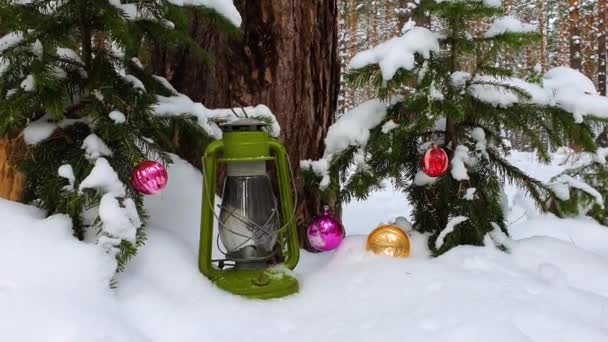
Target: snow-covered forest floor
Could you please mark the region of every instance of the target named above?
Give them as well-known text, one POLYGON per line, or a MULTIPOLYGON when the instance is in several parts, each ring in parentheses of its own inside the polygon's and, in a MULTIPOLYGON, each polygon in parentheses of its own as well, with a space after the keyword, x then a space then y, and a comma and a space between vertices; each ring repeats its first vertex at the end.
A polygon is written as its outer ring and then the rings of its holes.
MULTIPOLYGON (((510 253, 503 253, 492 247, 459 247, 438 258, 429 258, 423 236, 412 233, 412 258, 398 260, 367 254, 364 249, 365 235, 382 222, 409 215, 405 196, 390 189, 374 194, 368 201, 351 203, 344 209, 344 224, 350 236, 336 252, 321 254, 304 253, 296 271, 302 288, 296 296, 270 301, 252 301, 230 295, 217 289, 199 273, 196 265, 200 208, 200 173, 179 159, 170 170, 170 185, 162 194, 147 198, 146 206, 150 211, 147 244, 117 278, 114 290, 107 287, 114 263, 96 246, 72 239, 68 218, 58 216, 44 219, 43 213, 34 208, 0 199, 0 342, 173 341, 400 341, 505 342, 608 341, 608 229, 582 218, 563 220, 539 214, 523 193, 511 186, 507 188, 510 210, 508 219, 514 240, 509 243, 510 253)), ((552 165, 538 165, 531 153, 513 152, 509 160, 538 179, 547 180, 563 170, 564 155, 557 155, 552 165)))

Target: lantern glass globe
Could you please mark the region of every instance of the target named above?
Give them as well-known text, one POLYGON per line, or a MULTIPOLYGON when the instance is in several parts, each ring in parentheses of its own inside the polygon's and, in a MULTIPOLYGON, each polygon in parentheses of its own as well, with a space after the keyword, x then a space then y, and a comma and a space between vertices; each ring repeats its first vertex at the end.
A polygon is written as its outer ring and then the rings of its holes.
POLYGON ((278 240, 278 232, 280 223, 276 200, 273 192, 271 180, 266 173, 265 162, 257 162, 253 163, 235 163, 228 168, 228 173, 224 183, 220 216, 220 238, 227 251, 227 256, 242 263, 247 263, 247 259, 253 261, 271 257, 278 240))

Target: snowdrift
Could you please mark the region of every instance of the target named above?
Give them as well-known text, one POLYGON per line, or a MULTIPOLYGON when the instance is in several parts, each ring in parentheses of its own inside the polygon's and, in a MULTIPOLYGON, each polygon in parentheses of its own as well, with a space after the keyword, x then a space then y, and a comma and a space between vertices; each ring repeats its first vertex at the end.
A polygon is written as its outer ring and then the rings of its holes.
MULTIPOLYGON (((511 229, 516 240, 510 242, 510 253, 503 253, 492 247, 459 247, 438 258, 428 258, 423 235, 412 234, 413 255, 410 259, 398 260, 372 255, 364 251, 365 235, 350 235, 334 253, 304 254, 297 270, 302 289, 297 295, 272 301, 247 300, 220 291, 198 272, 196 264, 200 202, 200 174, 183 161, 177 160, 170 170, 170 184, 165 192, 146 201, 151 214, 147 244, 127 266, 127 271, 112 279, 113 262, 95 245, 75 240, 71 235, 70 221, 62 216, 45 217, 38 209, 0 199, 0 341, 46 341, 51 342, 134 341, 383 341, 390 340, 459 342, 486 341, 501 342, 608 341, 608 229, 584 219, 561 220, 549 217, 538 217, 514 224, 511 229), (111 281, 116 281, 114 290, 108 287, 111 281)), ((392 197, 387 191, 382 197, 389 202, 392 197)), ((380 210, 372 204, 368 210, 380 210)), ((353 231, 368 233, 359 227, 353 231)), ((403 201, 399 195, 392 200, 403 201)))

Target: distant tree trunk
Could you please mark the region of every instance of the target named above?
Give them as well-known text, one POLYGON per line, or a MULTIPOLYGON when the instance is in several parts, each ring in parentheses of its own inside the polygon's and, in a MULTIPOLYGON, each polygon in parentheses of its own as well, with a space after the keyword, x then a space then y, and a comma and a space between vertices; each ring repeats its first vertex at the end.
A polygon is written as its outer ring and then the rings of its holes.
POLYGON ((607 58, 607 53, 606 49, 607 41, 606 42, 608 14, 606 3, 606 0, 598 0, 598 15, 599 19, 598 36, 598 87, 600 94, 606 96, 607 94, 607 81, 606 74, 607 70, 606 66, 607 58))
POLYGON ((568 0, 569 8, 568 6, 569 16, 570 52, 570 67, 577 70, 581 70, 582 64, 581 42, 580 31, 580 22, 579 15, 580 5, 579 0, 568 0))
POLYGON ((597 64, 595 63, 597 56, 595 52, 597 49, 596 45, 597 43, 597 33, 595 29, 597 17, 597 15, 589 11, 586 12, 581 19, 581 25, 579 25, 579 33, 581 37, 581 48, 582 53, 581 60, 581 71, 591 79, 595 80, 597 75, 595 75, 597 64))
POLYGON ((367 47, 371 47, 376 45, 376 18, 377 16, 375 6, 376 0, 369 0, 367 3, 367 21, 366 25, 367 39, 367 47))
POLYGON ((408 21, 411 17, 411 13, 409 12, 408 5, 410 1, 411 0, 399 0, 399 7, 397 31, 400 35, 404 26, 408 21))
POLYGON ((541 37, 540 47, 540 51, 538 53, 538 62, 541 67, 541 72, 544 72, 546 69, 546 54, 547 46, 546 27, 545 0, 538 0, 538 7, 539 10, 538 15, 538 25, 539 33, 541 37))
POLYGON ((348 0, 349 25, 350 38, 349 47, 349 53, 352 57, 356 51, 358 47, 358 7, 356 0, 348 0))
POLYGON ((392 36, 392 28, 395 23, 394 24, 393 18, 393 14, 392 1, 390 0, 385 0, 384 6, 385 8, 385 17, 383 21, 385 23, 384 27, 383 38, 385 40, 390 39, 392 36))
MULTIPOLYGON (((357 52, 359 45, 359 31, 358 33, 359 24, 358 5, 355 0, 348 0, 349 24, 349 39, 347 52, 348 58, 348 64, 352 58, 357 52)), ((357 93, 353 86, 349 88, 347 93, 349 97, 347 105, 349 109, 357 105, 357 93)))
MULTIPOLYGON (((340 62, 340 73, 344 74, 347 70, 350 59, 348 52, 349 36, 350 34, 347 28, 348 27, 347 23, 349 18, 349 2, 345 1, 342 1, 339 6, 338 15, 338 54, 340 62)), ((342 77, 340 80, 340 90, 338 98, 337 111, 337 115, 340 115, 349 109, 348 89, 344 86, 342 77)))
POLYGON ((156 70, 165 74, 176 88, 211 108, 244 106, 260 104, 266 104, 276 116, 281 126, 281 138, 287 147, 292 164, 292 170, 296 178, 298 204, 297 208, 298 226, 303 228, 319 211, 322 201, 316 189, 306 188, 299 174, 299 161, 305 159, 319 159, 324 152, 324 139, 328 128, 334 121, 339 90, 339 74, 340 66, 337 54, 337 6, 334 0, 258 0, 254 1, 236 0, 235 4, 243 18, 241 39, 230 39, 220 33, 204 18, 195 15, 192 24, 192 36, 212 55, 213 62, 204 66, 193 54, 157 51, 153 57, 156 70))
POLYGON ((564 66, 568 65, 569 61, 568 55, 569 43, 568 34, 569 36, 569 21, 568 0, 561 0, 558 2, 559 10, 559 45, 558 66, 564 66))
POLYGON ((16 201, 22 200, 22 198, 24 187, 24 176, 17 170, 16 161, 25 150, 25 145, 21 138, 14 138, 4 137, 0 139, 0 198, 16 201))
POLYGON ((511 11, 512 3, 512 1, 510 0, 503 0, 503 7, 504 13, 505 15, 509 15, 511 11))

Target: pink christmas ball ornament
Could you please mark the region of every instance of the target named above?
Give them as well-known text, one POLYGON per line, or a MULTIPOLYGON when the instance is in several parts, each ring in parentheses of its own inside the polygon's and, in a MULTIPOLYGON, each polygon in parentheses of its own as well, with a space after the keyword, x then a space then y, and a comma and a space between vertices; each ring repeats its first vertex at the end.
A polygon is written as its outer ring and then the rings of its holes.
POLYGON ((138 164, 131 173, 130 183, 132 188, 145 195, 152 195, 158 193, 164 189, 168 182, 168 174, 166 168, 161 164, 155 161, 145 160, 138 164))
POLYGON ((340 245, 344 238, 345 233, 342 224, 331 215, 329 207, 325 206, 322 214, 314 219, 307 227, 307 237, 310 244, 313 248, 319 251, 330 251, 336 248, 340 245))

